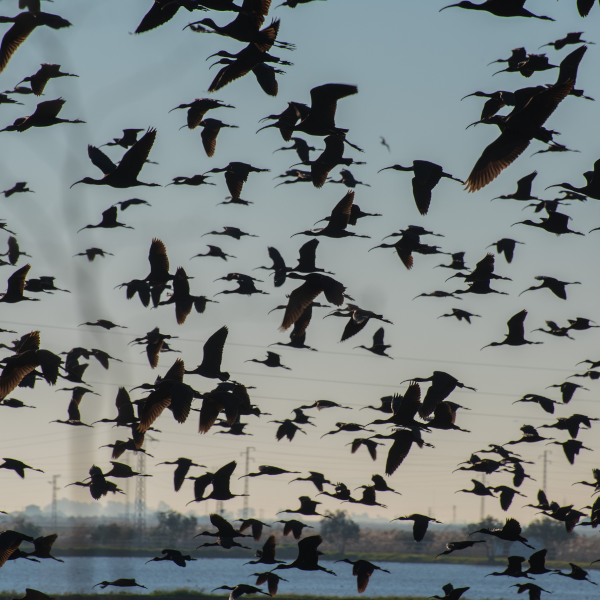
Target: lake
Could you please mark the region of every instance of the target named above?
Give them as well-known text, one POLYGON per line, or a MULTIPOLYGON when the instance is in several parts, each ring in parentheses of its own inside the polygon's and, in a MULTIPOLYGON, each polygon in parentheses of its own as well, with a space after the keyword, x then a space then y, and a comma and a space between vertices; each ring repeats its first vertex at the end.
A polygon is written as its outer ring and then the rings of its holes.
MULTIPOLYGON (((249 575, 254 572, 270 570, 267 566, 244 565, 245 559, 202 558, 190 563, 184 569, 170 562, 154 562, 145 564, 147 558, 133 557, 118 558, 110 557, 67 557, 64 564, 47 559, 38 564, 24 560, 8 561, 0 571, 0 590, 18 592, 21 596, 27 586, 49 594, 78 593, 91 593, 101 589, 91 587, 100 581, 134 577, 150 591, 186 588, 207 593, 221 585, 233 586, 240 583, 256 583, 249 575)), ((364 596, 423 596, 442 595, 441 586, 450 582, 456 587, 471 586, 463 598, 472 600, 489 599, 527 598, 527 595, 517 596, 516 589, 509 585, 527 580, 504 577, 484 577, 494 569, 501 571, 504 567, 494 567, 450 564, 394 563, 380 562, 379 566, 388 569, 392 574, 375 571, 364 596)), ((296 569, 279 572, 288 582, 280 582, 279 594, 304 594, 345 597, 357 595, 356 580, 351 574, 351 565, 322 560, 321 565, 337 573, 337 577, 324 573, 301 572, 296 569)), ((555 575, 547 574, 536 578, 536 583, 554 594, 546 599, 573 600, 599 600, 600 591, 598 587, 586 582, 579 582, 555 575)), ((590 570, 590 578, 600 584, 599 571, 590 570)), ((138 587, 130 591, 146 592, 138 587)), ((120 590, 108 587, 105 592, 120 590)), ((224 599, 229 592, 223 591, 224 599)))

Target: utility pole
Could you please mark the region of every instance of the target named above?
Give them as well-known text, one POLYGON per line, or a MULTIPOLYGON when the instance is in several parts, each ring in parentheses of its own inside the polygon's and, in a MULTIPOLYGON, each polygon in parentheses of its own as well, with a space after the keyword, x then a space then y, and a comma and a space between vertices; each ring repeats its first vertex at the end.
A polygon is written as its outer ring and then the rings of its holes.
MULTIPOLYGON (((128 527, 130 524, 130 493, 131 487, 130 482, 130 478, 126 478, 124 483, 125 491, 125 522, 128 527)), ((130 454, 126 453, 123 458, 123 463, 129 465, 130 465, 129 455, 130 454)))
POLYGON ((51 514, 51 518, 52 528, 56 530, 57 524, 57 496, 58 488, 57 481, 60 475, 53 475, 52 480, 48 482, 52 485, 52 495, 51 514))
MULTIPOLYGON (((243 507, 242 518, 244 519, 248 519, 248 514, 249 482, 249 478, 245 476, 244 487, 243 507)), ((243 457, 244 453, 246 458, 245 465, 245 475, 248 475, 250 471, 250 461, 254 461, 254 458, 250 458, 250 452, 257 450, 253 447, 247 447, 245 452, 240 453, 243 457)))
POLYGON ((547 469, 548 463, 552 463, 548 459, 548 455, 552 453, 552 452, 548 450, 544 450, 543 455, 537 458, 543 458, 543 486, 542 488, 545 494, 547 494, 547 469))
MULTIPOLYGON (((143 542, 145 537, 146 523, 146 477, 136 477, 136 493, 134 513, 134 525, 140 542, 143 542)), ((144 452, 138 452, 137 471, 141 474, 146 474, 146 460, 144 452)))

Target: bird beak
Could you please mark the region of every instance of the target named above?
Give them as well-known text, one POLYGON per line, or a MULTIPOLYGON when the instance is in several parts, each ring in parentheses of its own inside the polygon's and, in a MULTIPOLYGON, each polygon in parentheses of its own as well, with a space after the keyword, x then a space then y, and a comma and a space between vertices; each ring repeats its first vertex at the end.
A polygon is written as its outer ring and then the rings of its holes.
POLYGON ((79 180, 81 181, 78 181, 71 185, 69 189, 70 189, 74 186, 78 184, 83 182, 83 180, 79 180))
POLYGON ((449 8, 458 6, 458 4, 452 4, 454 5, 450 5, 446 6, 439 10, 439 12, 441 12, 446 9, 449 8))
POLYGON ((469 126, 468 125, 466 129, 471 128, 469 127, 474 126, 481 123, 481 122, 482 121, 472 122, 469 126))
POLYGON ((391 165, 390 167, 387 167, 379 170, 378 173, 383 172, 381 171, 392 169, 391 165))
POLYGON ((474 93, 467 95, 462 98, 461 97, 461 101, 467 98, 475 95, 475 93, 474 93))

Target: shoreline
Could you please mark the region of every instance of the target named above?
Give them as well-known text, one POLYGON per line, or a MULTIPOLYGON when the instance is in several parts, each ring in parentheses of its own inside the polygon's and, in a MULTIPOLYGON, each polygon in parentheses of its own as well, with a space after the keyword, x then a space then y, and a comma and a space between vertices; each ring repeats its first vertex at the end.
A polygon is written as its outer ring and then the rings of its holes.
MULTIPOLYGON (((114 592, 108 592, 99 591, 98 593, 84 594, 63 594, 54 596, 53 598, 64 600, 83 600, 87 599, 96 600, 114 600, 115 597, 125 597, 129 600, 147 600, 149 596, 154 600, 223 600, 226 596, 220 595, 205 594, 184 588, 171 591, 157 591, 146 594, 141 594, 133 592, 118 591, 114 592)), ((291 594, 283 595, 276 595, 277 600, 323 600, 328 596, 300 595, 295 595, 291 594)), ((428 600, 424 597, 406 596, 396 596, 392 597, 369 597, 369 600, 428 600)), ((10 600, 24 596, 24 589, 23 592, 12 592, 0 591, 0 600, 10 600)), ((355 596, 334 596, 343 600, 360 600, 365 597, 355 596)), ((247 596, 250 598, 257 598, 263 596, 247 596)))

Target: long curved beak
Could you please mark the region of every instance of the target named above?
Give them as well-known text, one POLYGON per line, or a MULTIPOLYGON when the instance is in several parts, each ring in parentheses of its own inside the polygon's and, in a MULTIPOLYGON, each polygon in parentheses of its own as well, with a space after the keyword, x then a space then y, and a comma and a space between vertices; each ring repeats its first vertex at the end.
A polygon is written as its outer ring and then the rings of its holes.
POLYGON ((465 129, 467 129, 478 124, 481 124, 481 121, 478 121, 474 122, 467 126, 465 129))
POLYGON ((83 180, 79 180, 81 181, 78 181, 71 185, 69 189, 70 189, 74 186, 78 184, 83 182, 83 180))
POLYGON ((449 5, 444 7, 437 12, 441 12, 446 9, 449 8, 458 6, 458 4, 452 4, 454 5, 449 5))
POLYGON ((467 95, 462 98, 461 97, 461 101, 469 97, 471 97, 475 95, 475 93, 472 93, 467 95))

